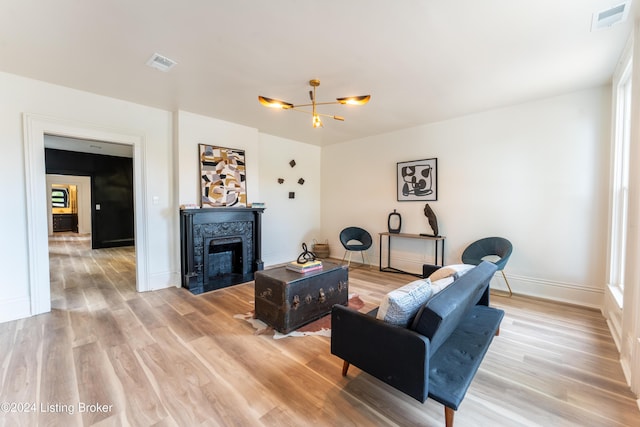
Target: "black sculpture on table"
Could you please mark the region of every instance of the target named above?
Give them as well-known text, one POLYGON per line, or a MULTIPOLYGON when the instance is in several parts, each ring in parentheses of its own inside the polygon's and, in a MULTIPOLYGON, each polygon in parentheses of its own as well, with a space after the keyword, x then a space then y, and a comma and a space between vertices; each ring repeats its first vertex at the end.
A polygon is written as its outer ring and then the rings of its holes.
POLYGON ((434 212, 429 205, 430 204, 425 204, 424 213, 428 220, 430 226, 433 232, 433 234, 428 234, 422 233, 420 234, 424 236, 439 237, 439 233, 437 218, 434 212))

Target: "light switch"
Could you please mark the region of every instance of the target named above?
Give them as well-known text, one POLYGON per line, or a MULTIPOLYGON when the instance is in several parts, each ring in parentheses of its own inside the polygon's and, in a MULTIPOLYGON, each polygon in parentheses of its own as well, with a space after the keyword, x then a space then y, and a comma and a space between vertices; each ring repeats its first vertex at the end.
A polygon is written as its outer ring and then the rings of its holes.
POLYGON ((159 203, 159 196, 153 196, 152 198, 152 202, 155 206, 156 205, 159 203))

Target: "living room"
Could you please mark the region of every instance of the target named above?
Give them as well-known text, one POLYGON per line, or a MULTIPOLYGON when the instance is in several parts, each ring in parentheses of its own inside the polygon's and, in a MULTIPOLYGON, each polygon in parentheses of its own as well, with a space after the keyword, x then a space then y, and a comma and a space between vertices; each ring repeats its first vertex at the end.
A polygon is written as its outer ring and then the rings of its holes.
MULTIPOLYGON (((418 233, 429 231, 422 203, 396 201, 396 163, 427 158, 438 158, 438 201, 431 203, 446 239, 445 262, 457 263, 465 246, 478 238, 493 235, 507 236, 514 244, 514 253, 506 272, 515 293, 606 310, 608 278, 609 201, 612 121, 612 84, 609 80, 586 87, 544 92, 531 87, 532 96, 510 105, 483 105, 480 99, 465 113, 364 136, 335 138, 336 144, 292 139, 219 116, 206 115, 180 108, 171 109, 134 102, 124 94, 136 85, 135 78, 123 78, 120 92, 108 95, 88 89, 79 75, 77 84, 48 82, 11 69, 4 63, 0 75, 3 154, 0 163, 6 198, 13 201, 5 216, 10 226, 0 253, 0 265, 12 278, 0 284, 0 321, 5 322, 46 312, 47 302, 33 302, 39 286, 48 286, 46 218, 41 214, 44 196, 40 135, 59 132, 66 136, 101 139, 134 146, 136 185, 136 249, 138 260, 138 289, 143 292, 180 285, 178 206, 199 202, 198 143, 245 149, 247 161, 247 190, 249 202, 264 202, 263 257, 266 267, 289 261, 299 254, 301 242, 328 241, 334 257, 342 257, 338 234, 343 227, 356 224, 370 231, 375 241, 368 255, 376 267, 378 256, 377 233, 386 231, 387 215, 395 209, 402 214, 403 232, 418 233)), ((252 84, 256 90, 248 111, 284 126, 312 126, 297 113, 262 111, 255 98, 259 94, 279 96, 279 88, 252 84)), ((638 330, 625 326, 621 338, 628 380, 637 395, 640 373, 637 345, 633 345, 638 330)), ((394 252, 394 263, 416 273, 424 262, 431 262, 432 254, 419 245, 407 244, 394 252)), ((332 75, 309 75, 305 66, 290 94, 306 101, 306 80, 317 77, 323 79, 318 96, 330 93, 332 75)), ((321 132, 359 121, 376 102, 375 92, 369 105, 345 112, 346 123, 327 122, 321 132)), ((397 96, 434 98, 443 108, 452 92, 470 90, 462 84, 448 92, 433 94, 402 92, 397 96)), ((629 304, 622 317, 627 325, 638 317, 638 304, 629 304)), ((631 27, 628 23, 617 47, 621 56, 631 27)), ((172 79, 153 70, 142 77, 153 80, 172 79)), ((491 286, 504 291, 504 281, 497 275, 491 286)), ((635 64, 640 56, 637 42, 633 48, 635 64)), ((624 297, 637 298, 638 292, 632 290, 624 297)), ((604 5, 596 1, 592 3, 594 11, 604 5)), ((232 94, 210 94, 211 99, 232 94)), ((240 59, 237 67, 250 66, 240 59)), ((399 72, 395 79, 409 78, 399 72)), ((609 64, 611 77, 616 65, 609 64)), ((348 76, 356 84, 358 75, 348 76)))

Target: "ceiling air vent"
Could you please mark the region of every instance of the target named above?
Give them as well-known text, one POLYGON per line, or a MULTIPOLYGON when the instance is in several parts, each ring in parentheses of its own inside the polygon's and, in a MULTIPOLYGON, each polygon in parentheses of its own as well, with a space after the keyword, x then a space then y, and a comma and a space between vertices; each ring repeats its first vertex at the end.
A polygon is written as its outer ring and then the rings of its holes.
POLYGON ((608 28, 614 25, 625 21, 629 12, 631 0, 629 0, 609 8, 595 13, 593 15, 591 31, 600 30, 598 29, 608 28))
POLYGON ((164 72, 166 72, 178 63, 164 56, 157 53, 154 53, 151 58, 147 61, 146 65, 164 72))

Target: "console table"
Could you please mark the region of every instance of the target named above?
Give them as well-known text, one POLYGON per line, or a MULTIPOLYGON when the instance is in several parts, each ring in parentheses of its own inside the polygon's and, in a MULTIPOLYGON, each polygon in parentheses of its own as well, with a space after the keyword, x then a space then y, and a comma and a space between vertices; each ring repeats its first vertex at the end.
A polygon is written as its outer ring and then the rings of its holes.
POLYGON ((392 238, 418 239, 434 241, 435 251, 434 257, 435 265, 444 266, 444 250, 445 236, 428 236, 417 234, 399 233, 381 232, 379 235, 379 270, 385 272, 403 273, 413 275, 422 278, 422 274, 417 274, 404 271, 391 266, 391 242, 392 238), (384 267, 382 262, 383 236, 387 236, 387 260, 386 267, 384 267), (440 243, 440 262, 438 265, 438 257, 439 251, 438 245, 440 243))

